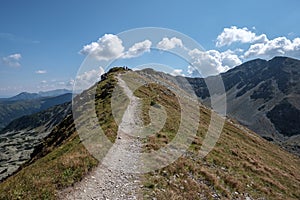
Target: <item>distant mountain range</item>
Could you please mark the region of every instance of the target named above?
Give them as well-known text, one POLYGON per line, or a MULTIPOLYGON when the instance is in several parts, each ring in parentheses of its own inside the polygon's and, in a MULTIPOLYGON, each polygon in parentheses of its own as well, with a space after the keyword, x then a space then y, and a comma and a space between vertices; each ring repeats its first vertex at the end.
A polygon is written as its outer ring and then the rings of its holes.
POLYGON ((17 95, 13 97, 0 99, 0 130, 9 124, 13 120, 23 116, 33 114, 47 109, 53 106, 65 103, 71 101, 72 97, 72 92, 68 90, 53 90, 53 91, 34 93, 30 93, 24 92, 17 95))
POLYGON ((43 91, 36 93, 23 92, 15 96, 7 98, 0 98, 0 102, 3 101, 14 101, 25 100, 29 100, 36 99, 44 97, 53 97, 69 93, 73 93, 72 92, 71 90, 63 89, 57 89, 55 90, 47 91, 43 91))

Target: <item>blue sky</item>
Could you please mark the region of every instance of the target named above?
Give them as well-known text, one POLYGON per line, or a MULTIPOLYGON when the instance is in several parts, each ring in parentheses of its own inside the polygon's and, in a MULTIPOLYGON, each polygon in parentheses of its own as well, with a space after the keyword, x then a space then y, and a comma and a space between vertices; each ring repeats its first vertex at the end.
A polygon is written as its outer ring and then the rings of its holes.
MULTIPOLYGON (((190 52, 196 67, 199 57, 207 56, 204 63, 215 68, 219 72, 223 72, 241 62, 258 57, 268 59, 276 55, 285 55, 300 58, 300 29, 299 23, 300 19, 300 2, 296 0, 278 1, 211 1, 139 1, 135 0, 127 1, 66 0, 62 1, 54 0, 48 1, 28 0, 24 1, 8 0, 2 0, 0 8, 0 90, 0 96, 9 96, 24 91, 32 92, 60 88, 71 88, 72 83, 79 78, 96 78, 88 73, 92 72, 99 73, 98 68, 86 72, 82 69, 83 76, 79 76, 77 73, 86 56, 90 51, 83 52, 83 47, 97 41, 100 46, 105 39, 115 39, 116 34, 131 29, 145 27, 161 27, 175 30, 188 36, 196 41, 205 49, 204 54, 196 51, 190 52)), ((188 65, 180 62, 177 66, 173 66, 175 74, 192 75, 193 68, 188 69, 188 65)), ((144 55, 145 59, 150 56, 157 57, 145 48, 144 55)), ((168 44, 180 44, 166 35, 168 44)), ((124 46, 124 54, 131 47, 124 46)), ((174 65, 174 60, 170 59, 170 65, 174 65)), ((125 63, 132 67, 128 59, 125 63)), ((139 56, 132 56, 139 60, 139 56)))

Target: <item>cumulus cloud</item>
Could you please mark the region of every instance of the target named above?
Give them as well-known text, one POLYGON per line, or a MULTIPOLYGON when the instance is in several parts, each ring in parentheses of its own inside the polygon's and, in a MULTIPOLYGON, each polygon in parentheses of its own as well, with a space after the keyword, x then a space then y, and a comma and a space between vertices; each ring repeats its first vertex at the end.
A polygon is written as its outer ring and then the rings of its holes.
POLYGON ((130 47, 128 51, 124 53, 123 58, 130 58, 139 56, 146 52, 150 52, 150 50, 152 43, 150 40, 146 40, 141 42, 136 43, 131 47, 130 47))
POLYGON ((231 45, 231 44, 236 42, 245 43, 263 43, 268 41, 267 35, 263 34, 257 36, 256 33, 255 33, 251 31, 247 28, 246 27, 242 28, 239 28, 235 26, 231 26, 230 28, 224 28, 223 32, 219 35, 218 35, 217 39, 216 46, 219 47, 231 45))
POLYGON ((38 70, 34 72, 37 74, 46 74, 48 72, 45 70, 38 70))
POLYGON ((275 56, 287 56, 300 57, 300 38, 296 38, 292 40, 290 40, 285 37, 277 37, 276 39, 270 40, 265 43, 258 43, 251 45, 249 49, 244 53, 243 57, 247 59, 248 58, 253 58, 258 57, 262 58, 269 59, 275 56))
POLYGON ((118 36, 111 34, 105 34, 103 37, 99 38, 97 42, 93 42, 89 44, 84 46, 80 53, 84 55, 88 55, 90 54, 99 60, 110 60, 118 57, 122 55, 124 50, 124 45, 123 47, 122 41, 118 36))
POLYGON ((83 55, 90 55, 97 59, 98 60, 104 60, 106 61, 118 58, 131 58, 139 56, 146 52, 149 52, 151 47, 152 43, 150 40, 146 40, 141 42, 136 43, 127 50, 129 51, 125 51, 125 47, 123 46, 123 42, 117 35, 109 34, 105 34, 103 37, 99 38, 97 42, 93 42, 89 44, 84 46, 82 50, 79 52, 83 55))
POLYGON ((241 64, 242 62, 239 58, 233 51, 229 50, 225 51, 226 52, 221 52, 214 50, 205 51, 201 51, 198 49, 194 49, 190 51, 189 52, 189 56, 191 57, 191 61, 192 67, 191 65, 188 69, 189 76, 195 73, 195 75, 199 75, 198 72, 200 72, 202 76, 206 76, 218 74, 226 71, 229 69, 241 64))
POLYGON ((183 74, 183 70, 181 69, 174 69, 170 74, 174 76, 186 76, 183 74))
POLYGON ((21 54, 17 53, 18 54, 12 54, 8 56, 2 58, 3 63, 8 66, 11 67, 20 67, 21 65, 19 61, 22 57, 21 54))
MULTIPOLYGON (((104 69, 101 67, 100 66, 98 70, 94 69, 89 71, 87 71, 77 76, 75 82, 76 80, 76 89, 80 89, 81 90, 86 89, 90 87, 95 83, 99 81, 100 81, 102 73, 103 75, 104 73, 104 69)), ((75 81, 71 80, 72 83, 75 83, 73 82, 75 81)))
POLYGON ((157 48, 163 50, 168 50, 172 49, 176 47, 183 47, 182 39, 181 41, 179 38, 173 37, 170 39, 166 37, 164 38, 157 44, 157 48))

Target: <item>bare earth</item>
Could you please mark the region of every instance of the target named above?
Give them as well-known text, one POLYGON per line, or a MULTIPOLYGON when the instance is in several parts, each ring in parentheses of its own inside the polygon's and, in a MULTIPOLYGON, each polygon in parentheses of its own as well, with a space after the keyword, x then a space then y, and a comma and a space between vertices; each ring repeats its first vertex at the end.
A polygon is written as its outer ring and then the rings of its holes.
POLYGON ((139 154, 141 150, 141 143, 138 138, 133 136, 138 130, 138 128, 141 123, 138 116, 138 108, 140 104, 139 99, 135 97, 124 81, 118 76, 118 83, 130 100, 130 102, 122 118, 122 121, 119 126, 117 137, 118 138, 108 153, 98 166, 80 182, 75 184, 74 186, 61 191, 58 195, 58 199, 103 199, 107 200, 124 199, 141 199, 139 188, 141 188, 140 177, 137 173, 138 164, 139 154))

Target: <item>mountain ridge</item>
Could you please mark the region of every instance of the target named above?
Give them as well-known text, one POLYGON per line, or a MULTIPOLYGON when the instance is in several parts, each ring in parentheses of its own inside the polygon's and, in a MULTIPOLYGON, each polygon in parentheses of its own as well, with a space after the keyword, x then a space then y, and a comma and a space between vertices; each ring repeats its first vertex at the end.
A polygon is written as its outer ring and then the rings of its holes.
MULTIPOLYGON (((257 59, 246 62, 217 76, 212 76, 205 78, 174 77, 168 74, 161 72, 152 72, 166 79, 180 85, 181 88, 191 93, 195 93, 206 106, 210 107, 210 97, 211 95, 207 87, 206 82, 213 83, 222 78, 226 94, 227 106, 227 115, 256 132, 266 139, 275 143, 300 156, 300 130, 299 126, 300 122, 300 60, 287 57, 275 57, 270 60, 257 59), (277 115, 278 111, 283 114, 277 115), (289 117, 293 117, 292 121, 289 117), (288 128, 295 127, 292 129, 288 128)), ((146 72, 149 70, 141 70, 146 72)))
MULTIPOLYGON (((199 157, 199 152, 208 128, 212 111, 200 103, 200 113, 199 127, 190 147, 178 160, 166 167, 144 174, 139 184, 145 199, 151 199, 155 198, 162 199, 246 199, 299 199, 300 194, 297 189, 300 185, 300 176, 298 168, 300 162, 299 158, 289 153, 275 145, 263 139, 248 129, 234 122, 234 120, 227 119, 221 135, 214 149, 204 158, 199 157)), ((33 161, 0 184, 0 198, 6 198, 39 199, 44 198, 57 199, 57 192, 81 180, 97 163, 93 157, 85 150, 80 139, 77 134, 70 116, 63 120, 43 142, 34 156, 33 161), (40 156, 37 152, 44 152, 40 156)), ((175 78, 160 72, 148 71, 133 72, 131 77, 124 79, 132 85, 141 80, 157 80, 153 83, 144 85, 134 92, 135 96, 140 97, 143 103, 141 118, 146 125, 150 123, 149 109, 165 109, 168 114, 165 125, 161 130, 145 139, 142 147, 147 153, 162 148, 170 142, 176 135, 180 117, 180 111, 176 97, 168 87, 161 83, 170 82, 175 78)), ((111 142, 121 139, 116 137, 118 128, 111 109, 112 94, 117 82, 116 75, 128 73, 121 69, 103 75, 104 78, 91 89, 85 91, 83 96, 78 95, 75 100, 83 115, 87 113, 85 105, 90 104, 92 92, 96 86, 95 104, 99 123, 108 138, 112 138, 111 142)), ((81 124, 85 122, 85 118, 82 118, 81 124)))
POLYGON ((69 93, 73 93, 72 92, 71 90, 63 89, 55 89, 57 90, 42 91, 35 93, 26 92, 22 92, 14 96, 5 98, 0 98, 0 102, 3 101, 15 101, 26 100, 30 100, 45 97, 53 97, 58 96, 69 93))
MULTIPOLYGON (((22 100, 15 100, 13 97, 13 100, 6 100, 0 101, 0 130, 2 129, 15 119, 16 119, 23 116, 33 114, 47 109, 53 106, 65 103, 66 102, 70 102, 72 98, 72 93, 67 93, 60 95, 56 96, 42 97, 38 97, 35 95, 31 96, 33 95, 26 96, 30 99, 22 100)), ((23 99, 26 95, 25 96, 21 95, 23 99)))

